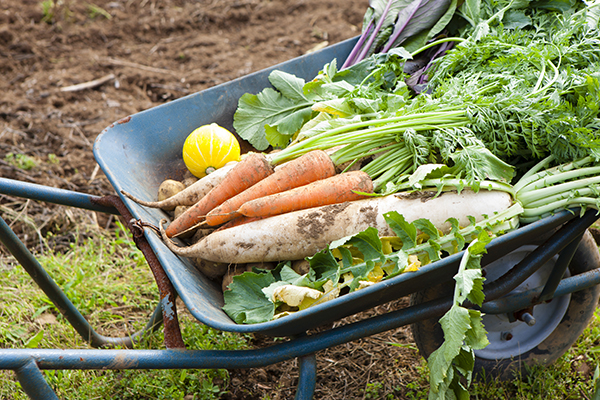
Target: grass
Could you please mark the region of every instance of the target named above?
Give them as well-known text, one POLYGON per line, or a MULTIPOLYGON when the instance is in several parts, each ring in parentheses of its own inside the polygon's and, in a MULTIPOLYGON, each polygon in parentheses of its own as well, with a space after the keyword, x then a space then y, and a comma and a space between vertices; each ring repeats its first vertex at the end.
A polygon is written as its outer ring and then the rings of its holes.
MULTIPOLYGON (((595 386, 598 382, 598 375, 600 375, 600 309, 596 309, 594 318, 584 332, 570 349, 550 367, 539 366, 528 370, 526 375, 515 375, 512 380, 503 382, 491 379, 486 382, 474 382, 470 388, 470 400, 538 400, 542 399, 565 400, 600 400, 600 395, 595 386)), ((405 383, 387 391, 382 390, 384 385, 376 380, 371 381, 364 391, 364 399, 409 400, 423 400, 428 398, 429 383, 428 382, 429 370, 424 359, 421 360, 416 381, 405 383)))
MULTIPOLYGON (((141 329, 156 306, 158 294, 153 278, 140 251, 136 247, 120 224, 114 231, 107 232, 99 228, 88 227, 74 235, 75 239, 68 251, 56 254, 46 253, 38 255, 38 259, 95 328, 102 334, 115 336, 141 329)), ((66 371, 43 371, 47 381, 61 399, 101 399, 108 398, 131 399, 219 399, 228 390, 229 378, 226 370, 170 370, 66 371)), ((3 295, 0 310, 0 348, 89 348, 19 265, 9 256, 0 257, 0 290, 3 295)), ((526 376, 517 376, 509 382, 490 381, 473 383, 470 390, 471 399, 505 399, 528 400, 548 398, 557 399, 581 399, 600 400, 595 394, 595 384, 600 373, 600 309, 597 309, 593 320, 573 347, 550 368, 535 368, 526 376)), ((248 347, 248 336, 216 331, 201 324, 180 308, 179 316, 184 340, 189 349, 240 349, 248 347)), ((383 382, 375 378, 364 389, 364 399, 427 399, 429 369, 422 358, 417 381, 401 382, 391 390, 386 390, 383 382)), ((0 371, 0 399, 27 399, 12 371, 0 371)), ((162 330, 146 335, 136 348, 143 349, 163 348, 162 330)))
MULTIPOLYGON (((71 245, 71 249, 63 254, 43 254, 38 256, 39 261, 96 330, 105 335, 120 336, 143 328, 157 304, 158 289, 142 255, 120 226, 112 235, 99 229, 74 236, 81 238, 71 245)), ((47 381, 61 399, 87 399, 102 398, 137 399, 143 398, 162 399, 183 399, 186 395, 198 399, 216 399, 225 391, 228 384, 228 375, 226 370, 187 370, 55 371, 43 371, 47 381)), ((3 294, 0 310, 0 348, 89 348, 21 267, 11 258, 0 258, 0 290, 3 294)), ((245 336, 215 331, 199 323, 185 312, 179 312, 182 334, 187 347, 197 349, 239 349, 248 347, 245 336)), ((0 371, 0 399, 27 399, 12 371, 0 371)), ((148 335, 135 347, 141 349, 164 349, 162 329, 148 335)))

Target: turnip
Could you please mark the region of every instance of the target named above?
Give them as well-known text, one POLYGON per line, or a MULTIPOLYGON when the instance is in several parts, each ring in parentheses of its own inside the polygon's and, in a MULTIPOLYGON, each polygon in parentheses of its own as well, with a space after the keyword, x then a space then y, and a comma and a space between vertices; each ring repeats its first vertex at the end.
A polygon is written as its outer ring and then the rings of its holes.
POLYGON ((213 262, 233 264, 301 259, 310 256, 327 247, 332 241, 356 234, 370 227, 376 228, 381 236, 395 235, 385 221, 383 214, 390 211, 398 211, 410 222, 426 216, 441 231, 448 232, 451 227, 447 220, 452 217, 456 218, 461 226, 469 225, 469 215, 480 221, 484 215, 490 215, 508 209, 512 204, 512 196, 505 192, 482 190, 476 193, 470 190, 463 190, 460 194, 456 192, 444 192, 436 197, 434 192, 403 193, 307 209, 263 219, 212 233, 191 246, 180 247, 166 237, 161 221, 161 231, 163 239, 169 248, 178 255, 193 258, 201 258, 213 262))

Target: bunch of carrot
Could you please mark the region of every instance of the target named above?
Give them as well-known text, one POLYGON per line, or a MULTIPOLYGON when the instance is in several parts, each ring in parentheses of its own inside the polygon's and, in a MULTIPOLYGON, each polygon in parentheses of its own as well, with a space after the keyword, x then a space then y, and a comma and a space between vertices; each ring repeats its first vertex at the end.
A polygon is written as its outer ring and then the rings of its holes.
POLYGON ((355 171, 336 174, 335 166, 328 154, 321 150, 316 150, 305 154, 298 158, 274 168, 263 153, 250 153, 227 172, 221 182, 175 219, 165 230, 167 237, 172 238, 201 226, 224 228, 248 221, 324 205, 356 200, 368 197, 363 193, 373 193, 373 182, 365 172, 355 171))

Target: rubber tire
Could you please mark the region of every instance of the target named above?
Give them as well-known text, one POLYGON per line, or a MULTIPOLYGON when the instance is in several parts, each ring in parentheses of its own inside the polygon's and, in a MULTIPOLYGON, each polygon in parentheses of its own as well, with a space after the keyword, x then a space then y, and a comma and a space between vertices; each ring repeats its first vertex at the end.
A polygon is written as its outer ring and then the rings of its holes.
MULTIPOLYGON (((591 288, 572 293, 570 302, 563 318, 555 330, 543 341, 536 347, 530 350, 510 359, 489 360, 476 357, 474 371, 474 378, 479 379, 489 379, 512 380, 516 372, 526 375, 529 368, 534 365, 551 365, 572 346, 587 326, 594 314, 600 295, 600 284, 591 288)), ((413 336, 420 353, 425 359, 443 343, 443 332, 437 319, 429 319, 411 325, 413 336)), ((600 255, 597 244, 591 234, 586 231, 577 249, 569 266, 570 275, 576 275, 600 267, 600 255)), ((411 297, 411 305, 415 305, 444 296, 452 295, 454 286, 445 284, 436 286, 421 292, 414 293, 411 297)))

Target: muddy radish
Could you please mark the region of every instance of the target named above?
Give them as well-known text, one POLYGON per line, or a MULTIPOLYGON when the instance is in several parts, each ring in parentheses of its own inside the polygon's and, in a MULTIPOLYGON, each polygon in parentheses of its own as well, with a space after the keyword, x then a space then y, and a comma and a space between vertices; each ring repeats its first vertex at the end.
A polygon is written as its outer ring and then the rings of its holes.
POLYGON ((370 227, 376 228, 381 236, 395 235, 385 221, 383 214, 394 210, 404 215, 405 219, 410 222, 423 217, 427 218, 440 229, 447 232, 450 228, 448 218, 455 217, 463 227, 469 224, 468 215, 480 220, 486 215, 490 215, 508 208, 512 203, 512 197, 505 192, 481 190, 476 194, 469 190, 463 190, 460 194, 453 192, 446 192, 434 198, 435 192, 396 194, 378 198, 372 198, 301 210, 258 220, 220 231, 213 232, 195 244, 187 247, 179 247, 167 237, 161 224, 162 237, 169 248, 178 255, 194 258, 198 257, 215 262, 230 263, 243 263, 265 261, 298 260, 310 256, 323 249, 331 242, 347 236, 356 234, 370 227))
POLYGON ((131 194, 125 191, 121 191, 122 194, 141 205, 153 208, 159 208, 168 211, 174 210, 176 206, 191 206, 195 204, 214 188, 220 184, 228 173, 238 162, 232 162, 198 180, 194 183, 173 196, 160 201, 145 201, 137 198, 131 194))

